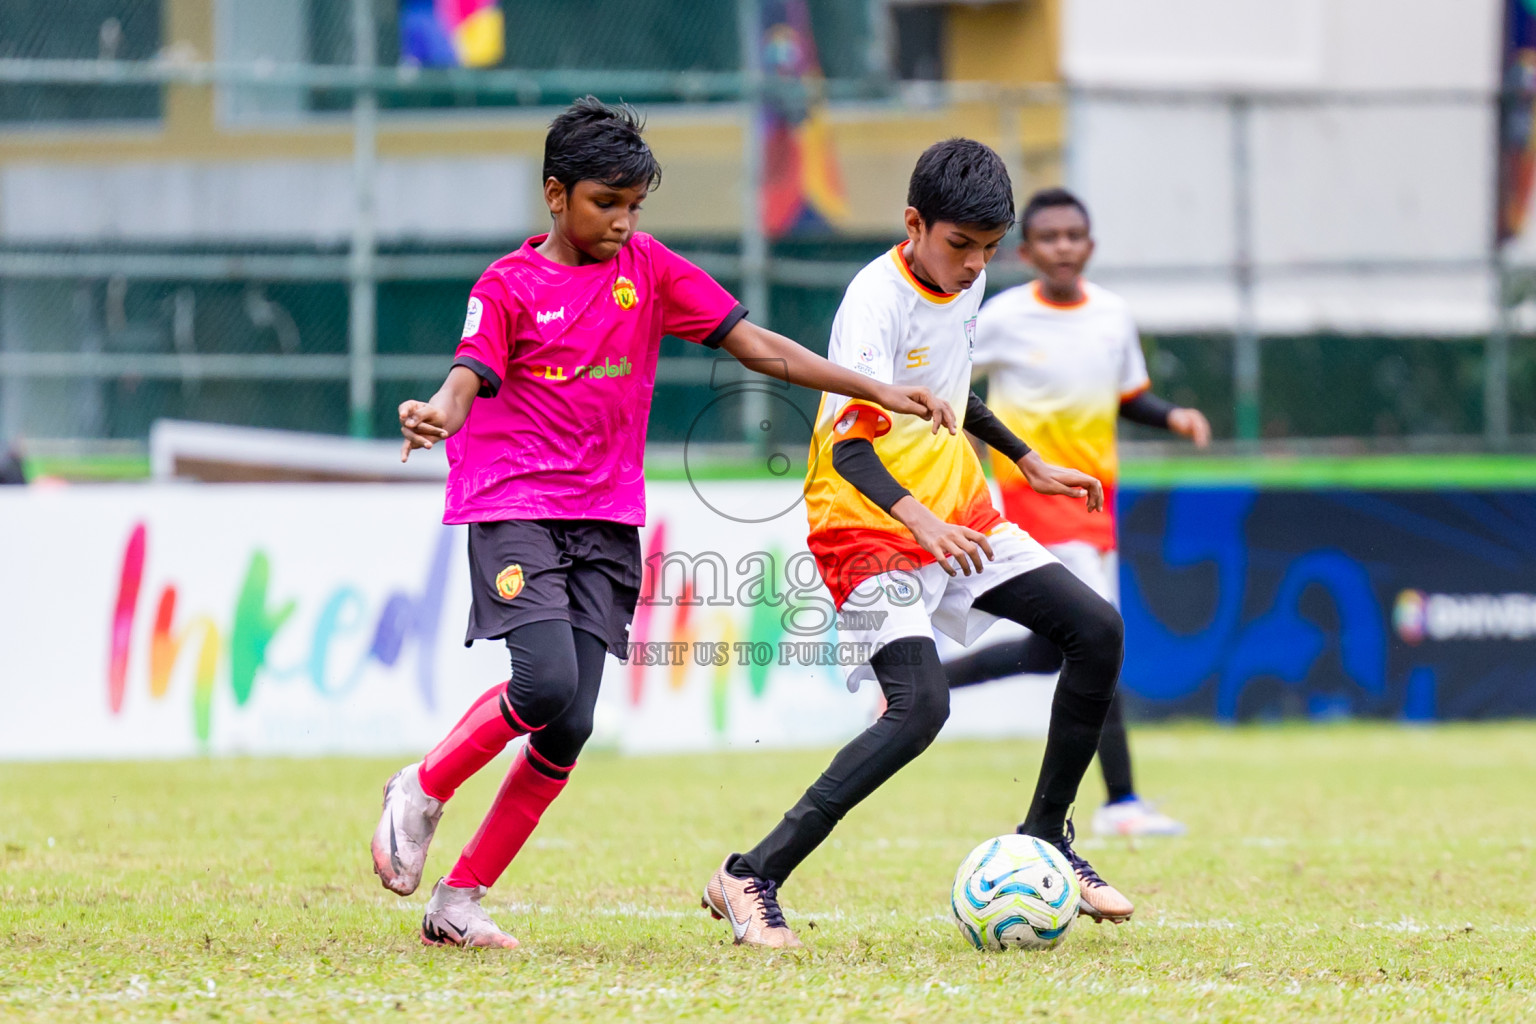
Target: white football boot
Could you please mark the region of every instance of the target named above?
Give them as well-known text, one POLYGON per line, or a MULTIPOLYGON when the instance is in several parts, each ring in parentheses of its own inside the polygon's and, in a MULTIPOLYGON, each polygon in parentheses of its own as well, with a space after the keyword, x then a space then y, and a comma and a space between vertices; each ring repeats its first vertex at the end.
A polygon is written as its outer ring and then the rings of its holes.
POLYGON ((419 887, 429 846, 443 811, 443 803, 425 794, 421 788, 418 775, 419 762, 407 766, 391 777, 384 789, 383 811, 371 843, 374 870, 386 888, 399 895, 408 896, 419 887))
POLYGON ((512 949, 519 947, 518 940, 501 930, 491 919, 480 903, 487 891, 484 886, 461 888, 450 886, 441 878, 434 886, 422 923, 421 940, 425 945, 512 949))
POLYGON ((1138 797, 1100 806, 1093 815, 1092 824, 1094 833, 1101 836, 1120 836, 1139 837, 1162 836, 1180 836, 1186 833, 1186 825, 1158 811, 1153 805, 1138 797))

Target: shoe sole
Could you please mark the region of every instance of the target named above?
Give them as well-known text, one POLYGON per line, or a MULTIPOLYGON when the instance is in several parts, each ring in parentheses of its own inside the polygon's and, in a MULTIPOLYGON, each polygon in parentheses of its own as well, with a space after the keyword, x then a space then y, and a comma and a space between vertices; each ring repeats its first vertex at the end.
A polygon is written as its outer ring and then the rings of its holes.
POLYGON ((428 947, 465 949, 470 950, 486 949, 491 950, 500 950, 509 952, 520 947, 521 943, 514 940, 514 945, 509 947, 501 946, 476 946, 467 944, 436 940, 431 939, 424 933, 419 933, 421 944, 428 947))
POLYGON ((1080 902, 1079 909, 1079 915, 1088 917, 1096 924, 1101 924, 1107 921, 1117 925, 1128 922, 1134 914, 1134 910, 1123 915, 1108 915, 1088 908, 1086 904, 1080 902))

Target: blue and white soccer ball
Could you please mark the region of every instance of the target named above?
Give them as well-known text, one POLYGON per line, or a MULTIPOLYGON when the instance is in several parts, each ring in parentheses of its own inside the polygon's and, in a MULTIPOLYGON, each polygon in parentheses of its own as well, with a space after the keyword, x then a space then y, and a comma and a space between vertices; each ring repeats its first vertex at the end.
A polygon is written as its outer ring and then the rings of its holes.
POLYGON ((1054 846, 1030 835, 1006 834, 982 843, 961 863, 952 888, 952 913, 964 937, 977 948, 1000 950, 1011 947, 1049 949, 1059 944, 1070 930, 1078 914, 1081 891, 1078 879, 1063 855, 1054 846))

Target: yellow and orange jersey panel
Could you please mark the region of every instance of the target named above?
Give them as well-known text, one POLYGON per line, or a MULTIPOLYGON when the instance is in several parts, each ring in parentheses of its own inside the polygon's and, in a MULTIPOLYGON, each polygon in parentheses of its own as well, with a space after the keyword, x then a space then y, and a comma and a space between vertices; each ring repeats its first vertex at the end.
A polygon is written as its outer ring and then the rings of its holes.
MULTIPOLYGON (((914 416, 890 413, 861 401, 825 393, 813 433, 805 491, 809 526, 808 545, 838 606, 862 579, 887 571, 913 568, 935 561, 900 523, 871 503, 833 469, 832 445, 847 437, 867 437, 894 478, 939 518, 987 533, 1002 521, 992 502, 981 464, 962 433, 932 432, 931 424, 914 416)), ((951 294, 932 292, 913 276, 902 254, 905 242, 866 266, 848 286, 833 324, 828 359, 881 382, 925 386, 963 417, 971 379, 971 354, 985 282, 984 274, 967 291, 951 294)))
MULTIPOLYGON (((1034 282, 999 293, 979 312, 974 372, 989 379, 987 404, 1002 421, 1048 461, 1098 476, 1106 490, 1106 511, 1113 513, 1112 497, 1118 475, 1116 432, 1120 403, 1150 386, 1137 330, 1123 299, 1085 280, 1082 301, 1066 306, 1049 303, 1034 282)), ((1007 516, 1045 545, 1084 540, 1106 551, 1115 547, 1113 514, 1089 514, 1082 500, 1035 494, 1014 465, 997 456, 994 461, 1007 516)))

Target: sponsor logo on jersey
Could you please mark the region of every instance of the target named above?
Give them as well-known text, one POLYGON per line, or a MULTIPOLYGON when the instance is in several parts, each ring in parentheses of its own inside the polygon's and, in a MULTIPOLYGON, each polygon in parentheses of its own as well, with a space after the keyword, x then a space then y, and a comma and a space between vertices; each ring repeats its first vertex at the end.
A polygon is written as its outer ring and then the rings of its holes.
POLYGON ((1536 595, 1523 593, 1489 594, 1441 594, 1409 589, 1399 593, 1393 608, 1393 625, 1400 638, 1410 644, 1432 641, 1501 640, 1516 641, 1536 639, 1536 595))
POLYGON ((607 360, 601 364, 585 364, 569 367, 550 365, 534 365, 529 369, 532 376, 558 382, 572 381, 583 378, 592 379, 602 379, 627 376, 633 373, 634 365, 628 362, 627 357, 622 357, 617 365, 607 360))
POLYGON ((470 297, 466 317, 462 332, 461 339, 466 339, 476 334, 479 330, 483 315, 483 304, 481 299, 477 297, 470 297))
POLYGON ((908 351, 906 369, 916 369, 931 366, 929 358, 930 346, 922 346, 908 351))
POLYGON ((615 279, 612 292, 614 298, 620 308, 627 311, 633 308, 638 303, 638 294, 634 283, 626 277, 620 276, 615 279))
POLYGON ((556 320, 565 321, 565 311, 563 306, 555 310, 537 313, 536 318, 538 325, 543 326, 556 320))
POLYGON ((497 574, 495 581, 497 592, 502 598, 508 601, 515 599, 523 589, 525 580, 523 569, 519 564, 513 564, 506 567, 497 574))

